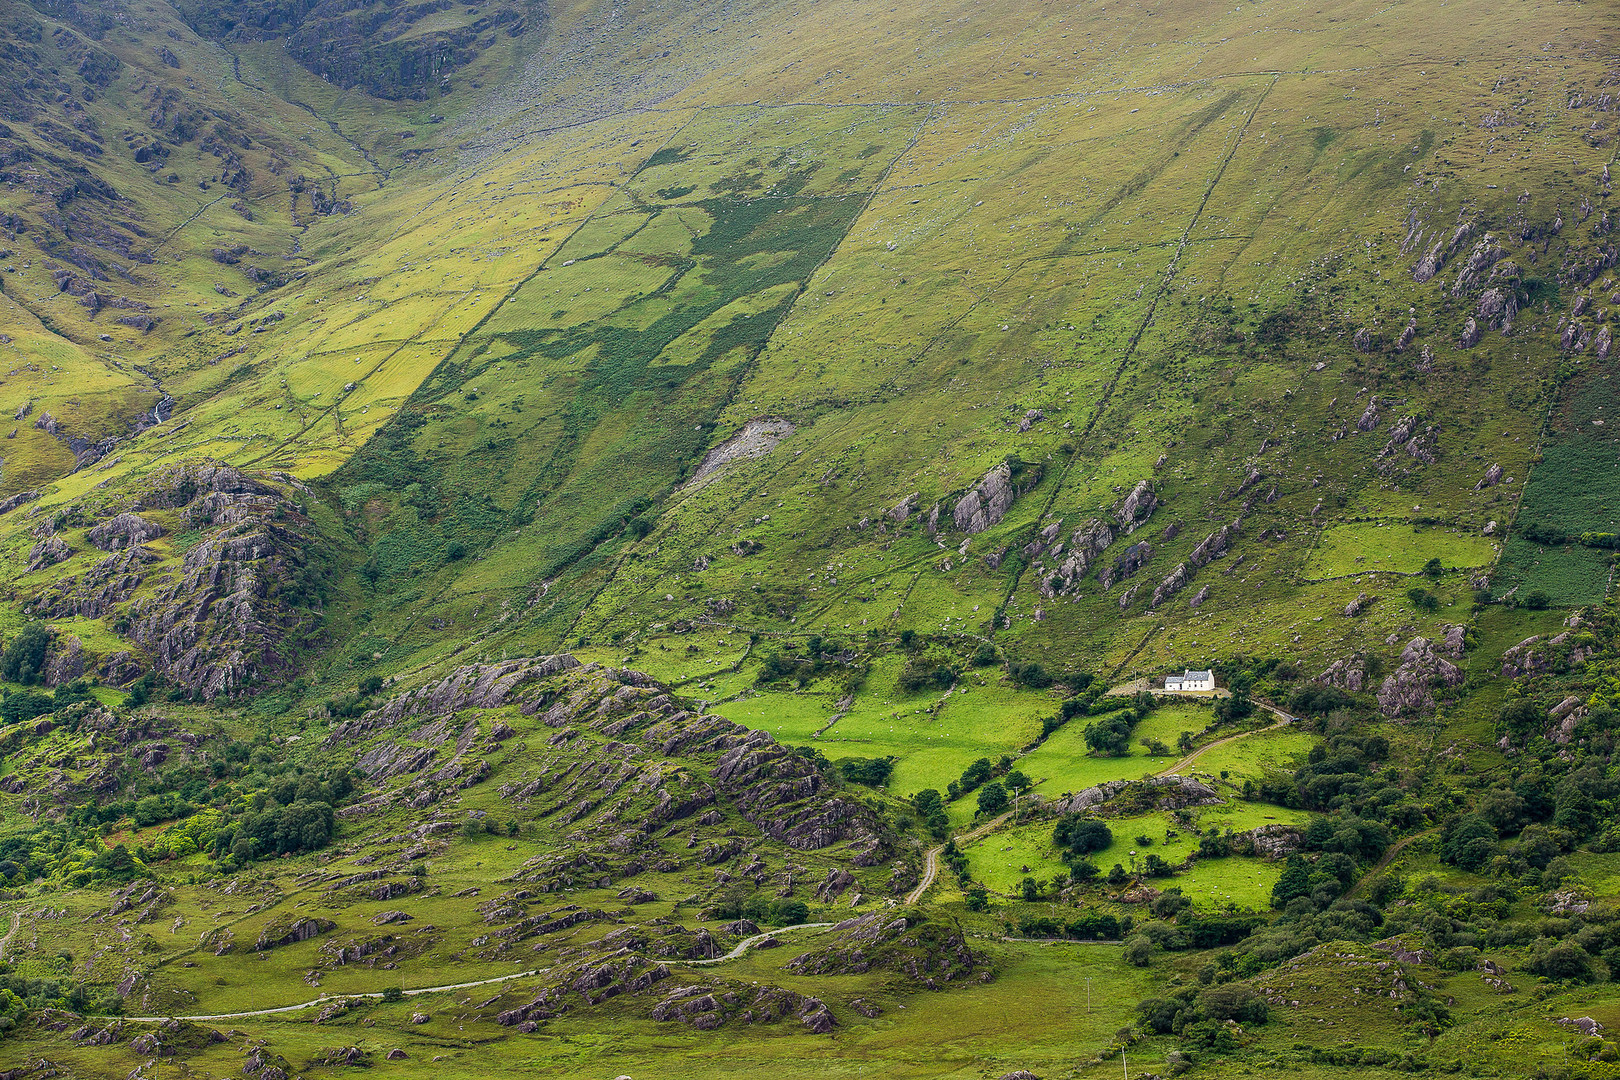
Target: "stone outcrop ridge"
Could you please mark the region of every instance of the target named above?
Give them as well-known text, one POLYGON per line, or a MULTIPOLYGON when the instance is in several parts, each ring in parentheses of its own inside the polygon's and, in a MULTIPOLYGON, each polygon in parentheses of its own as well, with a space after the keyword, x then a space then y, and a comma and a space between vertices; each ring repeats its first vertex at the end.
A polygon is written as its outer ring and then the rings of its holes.
POLYGON ((1152 547, 1144 541, 1127 547, 1115 560, 1113 564, 1105 567, 1099 572, 1099 582, 1105 590, 1110 589, 1117 582, 1133 576, 1145 565, 1152 555, 1152 547))
MULTIPOLYGON (((549 742, 555 751, 536 777, 503 788, 504 798, 542 801, 565 822, 602 818, 616 821, 601 857, 537 857, 519 875, 539 883, 638 872, 637 855, 655 830, 713 807, 731 805, 763 835, 802 851, 849 843, 857 865, 874 865, 885 847, 880 827, 865 806, 837 792, 811 761, 780 745, 765 732, 749 730, 721 717, 690 710, 665 687, 639 672, 581 664, 570 655, 519 659, 461 668, 434 684, 399 695, 377 709, 336 726, 326 740, 327 747, 357 746, 356 767, 374 781, 410 778, 403 795, 411 805, 425 805, 488 774, 482 756, 512 734, 510 728, 472 718, 451 722, 462 710, 513 707, 558 732, 549 742), (583 728, 610 740, 599 750, 580 736, 583 728)), ((368 811, 366 802, 345 812, 368 811)))
POLYGON ((1066 556, 1062 543, 1048 553, 1054 556, 1063 556, 1063 560, 1055 570, 1044 570, 1038 574, 1038 592, 1048 599, 1067 594, 1081 581, 1099 556, 1115 539, 1114 529, 1107 523, 1096 518, 1074 529, 1067 546, 1066 556))
POLYGON ((799 975, 863 974, 877 969, 900 972, 930 989, 939 989, 941 984, 972 979, 988 982, 991 972, 988 959, 968 947, 961 926, 941 920, 912 921, 888 911, 875 911, 840 922, 829 931, 835 942, 797 956, 788 962, 786 970, 799 975))
POLYGON ((1597 649, 1571 644, 1571 631, 1567 630, 1551 637, 1538 635, 1527 638, 1507 650, 1502 656, 1501 677, 1512 679, 1541 675, 1585 662, 1597 649))
POLYGON ((1115 517, 1121 526, 1122 535, 1129 536, 1150 517, 1159 504, 1151 480, 1144 479, 1137 482, 1115 510, 1115 517))
POLYGON ((1461 657, 1464 649, 1464 629, 1459 626, 1447 626, 1442 640, 1437 643, 1421 636, 1413 638, 1403 650, 1399 667, 1384 680, 1377 693, 1378 704, 1385 716, 1392 718, 1410 717, 1432 712, 1436 705, 1433 691, 1438 687, 1452 688, 1461 685, 1465 677, 1463 671, 1452 661, 1461 657))
POLYGON ((162 527, 133 513, 120 513, 111 519, 90 529, 87 533, 87 538, 92 545, 101 550, 112 552, 142 545, 165 534, 162 527))
POLYGON ((971 490, 957 502, 952 512, 952 519, 957 528, 971 535, 985 531, 999 522, 1016 499, 1017 492, 1013 485, 1010 467, 1004 461, 988 471, 971 490))
POLYGON ((1199 781, 1174 775, 1132 780, 1108 781, 1054 801, 1050 808, 1056 813, 1070 813, 1101 805, 1118 796, 1133 785, 1143 785, 1157 790, 1156 801, 1162 808, 1171 809, 1221 804, 1222 800, 1215 789, 1199 781))
POLYGON ((150 494, 146 504, 184 507, 186 520, 209 534, 184 555, 177 578, 134 606, 131 637, 147 651, 163 676, 204 700, 236 696, 292 672, 293 636, 312 615, 296 610, 292 591, 309 567, 310 523, 275 490, 226 466, 179 469, 168 477, 169 483, 150 494))

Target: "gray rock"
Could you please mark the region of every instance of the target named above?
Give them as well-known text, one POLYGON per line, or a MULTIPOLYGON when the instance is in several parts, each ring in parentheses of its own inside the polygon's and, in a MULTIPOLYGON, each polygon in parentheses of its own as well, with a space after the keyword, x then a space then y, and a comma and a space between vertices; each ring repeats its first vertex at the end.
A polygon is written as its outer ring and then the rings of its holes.
POLYGON ((35 544, 29 552, 27 570, 31 572, 50 567, 68 559, 73 553, 71 548, 59 536, 51 535, 35 544))
MULTIPOLYGON (((1410 717, 1430 712, 1436 707, 1433 690, 1437 687, 1457 687, 1464 681, 1464 672, 1446 658, 1445 653, 1452 651, 1449 639, 1438 648, 1427 638, 1419 636, 1412 639, 1403 651, 1400 666, 1384 680, 1377 694, 1378 705, 1385 716, 1392 718, 1410 717)), ((1457 639, 1457 655, 1460 651, 1461 635, 1457 639)))
MULTIPOLYGON (((1161 604, 1175 595, 1190 581, 1190 572, 1185 562, 1178 565, 1159 585, 1154 591, 1150 604, 1152 608, 1158 608, 1161 604)), ((1201 602, 1202 594, 1194 600, 1201 602)), ((1208 594, 1206 588, 1203 594, 1208 594)))
POLYGON ((1129 536, 1143 523, 1149 518, 1159 504, 1150 479, 1144 479, 1137 482, 1116 509, 1115 516, 1122 530, 1122 535, 1129 536))
POLYGON ((87 538, 92 545, 104 551, 113 551, 141 545, 164 534, 164 528, 133 513, 120 513, 111 519, 92 528, 87 533, 87 538))
POLYGON ((1379 415, 1377 397, 1372 397, 1357 424, 1358 431, 1370 432, 1377 426, 1379 415))
POLYGON ((999 522, 1016 499, 1016 492, 1013 486, 1010 468, 1004 461, 988 471, 980 480, 956 505, 952 513, 952 519, 957 528, 971 535, 982 532, 999 522))

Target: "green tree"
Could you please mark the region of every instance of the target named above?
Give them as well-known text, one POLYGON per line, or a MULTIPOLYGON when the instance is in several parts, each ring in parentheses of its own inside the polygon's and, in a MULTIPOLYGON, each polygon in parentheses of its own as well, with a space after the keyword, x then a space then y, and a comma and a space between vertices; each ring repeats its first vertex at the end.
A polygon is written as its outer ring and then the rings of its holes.
POLYGON ((979 813, 985 815, 997 814, 1006 809, 1009 804, 1009 798, 1005 789, 1000 781, 991 781, 983 786, 980 790, 977 803, 979 813))
POLYGON ((43 623, 34 622, 29 624, 7 644, 0 656, 0 679, 27 684, 33 684, 39 681, 43 671, 45 657, 51 641, 50 631, 43 623))

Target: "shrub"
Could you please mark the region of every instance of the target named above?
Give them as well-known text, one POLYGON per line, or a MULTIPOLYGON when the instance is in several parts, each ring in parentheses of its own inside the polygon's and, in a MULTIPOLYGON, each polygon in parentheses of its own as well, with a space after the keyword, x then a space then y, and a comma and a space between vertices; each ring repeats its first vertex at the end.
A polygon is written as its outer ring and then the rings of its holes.
POLYGON ((1050 687, 1055 680, 1038 662, 1028 661, 1009 665, 1009 675, 1014 683, 1025 688, 1042 689, 1050 687))
POLYGON ((1054 830, 1054 840, 1057 846, 1076 855, 1084 855, 1104 850, 1113 843, 1113 833, 1103 821, 1085 818, 1078 814, 1069 814, 1060 819, 1054 830))
POLYGON ((851 758, 841 759, 836 763, 840 776, 847 781, 873 787, 880 787, 886 783, 893 772, 895 757, 889 756, 880 758, 851 758))
POLYGON ((1596 974, 1591 957, 1583 950, 1573 945, 1544 938, 1538 940, 1532 948, 1531 955, 1526 967, 1534 974, 1557 981, 1591 981, 1596 974))
POLYGON ((1413 587, 1407 591, 1407 595, 1414 608, 1424 613, 1433 613, 1439 610, 1440 604, 1439 599, 1429 591, 1421 587, 1413 587))

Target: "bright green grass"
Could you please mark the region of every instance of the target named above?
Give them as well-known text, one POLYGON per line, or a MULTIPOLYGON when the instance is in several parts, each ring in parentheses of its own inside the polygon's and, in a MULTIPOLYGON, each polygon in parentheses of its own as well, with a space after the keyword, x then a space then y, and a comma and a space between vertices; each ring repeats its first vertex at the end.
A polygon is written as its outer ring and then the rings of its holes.
POLYGON ((1314 736, 1299 730, 1286 729, 1246 737, 1214 747, 1198 758, 1193 771, 1205 775, 1218 775, 1224 771, 1237 781, 1248 778, 1257 779, 1269 772, 1277 770, 1293 771, 1297 759, 1302 759, 1316 740, 1314 736))
POLYGON ((779 741, 789 743, 805 743, 834 716, 833 700, 825 695, 807 691, 797 692, 774 692, 751 695, 741 700, 728 702, 715 706, 713 711, 749 728, 767 731, 779 741))
POLYGON ((1327 530, 1307 561, 1305 574, 1312 578, 1327 578, 1369 572, 1417 573, 1431 558, 1438 558, 1446 569, 1470 568, 1489 564, 1496 557, 1496 547, 1488 536, 1437 527, 1415 527, 1399 521, 1346 524, 1327 530))
POLYGON ((1130 756, 1117 758, 1091 756, 1085 745, 1082 734, 1089 718, 1079 717, 1072 720, 1046 739, 1039 748, 1019 760, 1018 767, 1037 783, 1037 792, 1050 801, 1066 793, 1077 792, 1107 780, 1140 778, 1151 774, 1175 761, 1175 756, 1160 758, 1146 756, 1146 751, 1134 737, 1130 756))

